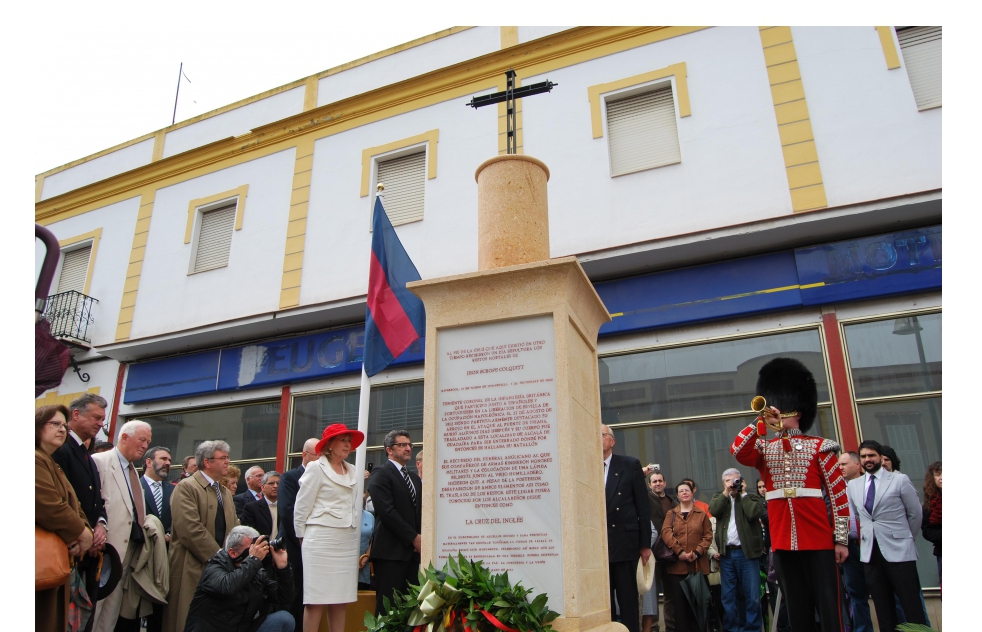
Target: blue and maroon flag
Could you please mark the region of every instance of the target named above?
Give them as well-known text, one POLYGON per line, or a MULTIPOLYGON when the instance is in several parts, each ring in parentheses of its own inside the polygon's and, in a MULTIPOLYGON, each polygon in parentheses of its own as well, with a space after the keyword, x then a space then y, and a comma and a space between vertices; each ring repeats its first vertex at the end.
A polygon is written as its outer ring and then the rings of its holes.
POLYGON ((406 283, 422 279, 401 243, 384 210, 381 200, 377 198, 374 206, 372 247, 366 317, 366 330, 364 350, 364 367, 367 375, 372 376, 383 370, 406 350, 414 342, 425 335, 425 311, 422 301, 406 288, 406 283))

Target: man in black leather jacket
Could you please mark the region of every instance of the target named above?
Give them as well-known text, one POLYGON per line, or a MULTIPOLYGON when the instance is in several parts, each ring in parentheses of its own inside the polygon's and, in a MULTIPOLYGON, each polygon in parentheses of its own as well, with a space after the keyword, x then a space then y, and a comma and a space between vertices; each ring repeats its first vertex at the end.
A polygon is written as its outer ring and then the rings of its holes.
POLYGON ((188 613, 185 632, 293 632, 296 624, 292 615, 286 609, 270 613, 272 606, 288 607, 293 597, 293 576, 285 549, 271 551, 268 542, 254 528, 236 525, 228 534, 224 547, 207 564, 202 574, 188 613), (262 560, 270 553, 274 562, 273 577, 263 567, 262 560))

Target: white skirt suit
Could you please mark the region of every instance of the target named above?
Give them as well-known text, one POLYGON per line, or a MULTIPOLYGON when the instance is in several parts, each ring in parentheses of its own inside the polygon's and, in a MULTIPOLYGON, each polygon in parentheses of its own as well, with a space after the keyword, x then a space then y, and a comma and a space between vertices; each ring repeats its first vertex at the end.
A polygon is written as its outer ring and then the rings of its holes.
POLYGON ((294 522, 297 538, 304 538, 301 547, 303 562, 303 603, 315 605, 351 603, 357 601, 358 564, 360 537, 360 524, 355 524, 355 507, 356 479, 353 466, 344 463, 346 472, 343 476, 336 473, 324 455, 316 461, 309 463, 301 477, 295 505, 294 522))

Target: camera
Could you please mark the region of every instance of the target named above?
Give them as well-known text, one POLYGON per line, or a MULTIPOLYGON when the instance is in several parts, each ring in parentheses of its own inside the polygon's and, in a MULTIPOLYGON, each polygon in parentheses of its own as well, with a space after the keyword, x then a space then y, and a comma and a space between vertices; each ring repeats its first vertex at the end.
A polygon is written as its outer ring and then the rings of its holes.
POLYGON ((282 536, 276 538, 269 541, 269 546, 275 551, 282 551, 285 547, 282 536))
POLYGON ((742 490, 742 488, 744 481, 742 478, 737 478, 732 481, 730 488, 737 490, 742 490))

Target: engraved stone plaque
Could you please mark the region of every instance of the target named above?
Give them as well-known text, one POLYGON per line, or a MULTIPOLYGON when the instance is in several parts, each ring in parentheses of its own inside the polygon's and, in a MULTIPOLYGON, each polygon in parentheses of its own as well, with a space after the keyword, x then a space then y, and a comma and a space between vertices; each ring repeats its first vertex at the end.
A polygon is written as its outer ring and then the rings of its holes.
POLYGON ((438 330, 436 483, 436 544, 434 566, 441 567, 448 557, 460 551, 469 559, 480 560, 493 572, 507 571, 512 582, 521 581, 526 588, 548 594, 550 607, 562 613, 563 596, 562 531, 556 404, 556 378, 553 317, 546 315, 438 330))

